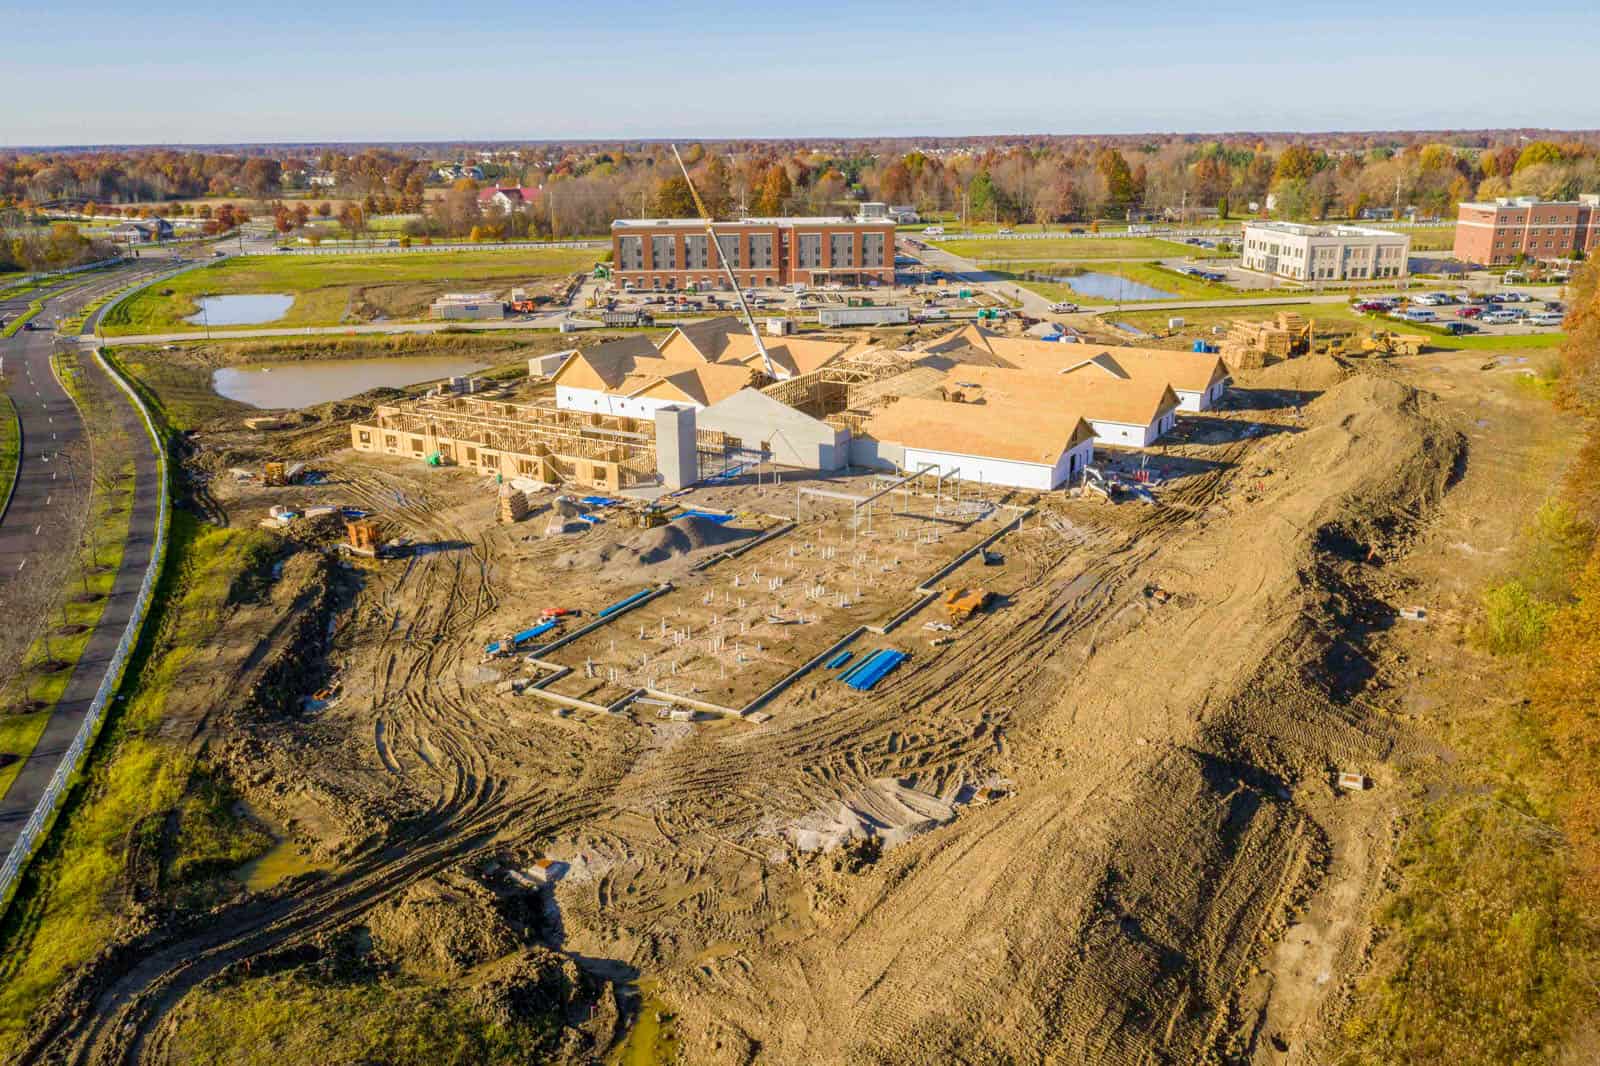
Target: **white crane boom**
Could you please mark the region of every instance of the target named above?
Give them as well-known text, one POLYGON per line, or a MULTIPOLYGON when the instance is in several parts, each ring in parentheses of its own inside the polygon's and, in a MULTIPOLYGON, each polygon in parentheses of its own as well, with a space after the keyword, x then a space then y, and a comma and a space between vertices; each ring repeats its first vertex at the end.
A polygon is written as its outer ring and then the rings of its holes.
POLYGON ((716 254, 726 278, 733 289, 746 324, 761 356, 765 373, 776 381, 777 374, 761 335, 730 266, 726 260, 714 230, 713 220, 698 194, 675 144, 671 147, 699 214, 705 223, 708 242, 716 254))

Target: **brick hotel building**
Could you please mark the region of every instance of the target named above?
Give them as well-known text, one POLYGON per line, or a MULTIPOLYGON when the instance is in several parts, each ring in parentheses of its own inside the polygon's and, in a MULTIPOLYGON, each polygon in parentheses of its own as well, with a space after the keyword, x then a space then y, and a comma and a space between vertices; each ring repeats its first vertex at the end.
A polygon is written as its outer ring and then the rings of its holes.
POLYGON ((1500 198, 1490 202, 1461 202, 1452 254, 1459 260, 1488 265, 1511 264, 1519 254, 1533 260, 1568 259, 1576 249, 1592 255, 1600 245, 1600 194, 1583 194, 1575 201, 1541 201, 1531 197, 1500 198))
MULTIPOLYGON (((818 285, 834 282, 852 286, 892 285, 894 281, 894 222, 887 220, 812 217, 758 218, 713 223, 717 241, 740 287, 770 287, 798 283, 818 285)), ((639 220, 627 219, 612 222, 613 274, 618 284, 630 283, 637 289, 662 291, 695 286, 700 289, 726 287, 726 279, 716 253, 710 248, 703 221, 696 219, 639 220)))

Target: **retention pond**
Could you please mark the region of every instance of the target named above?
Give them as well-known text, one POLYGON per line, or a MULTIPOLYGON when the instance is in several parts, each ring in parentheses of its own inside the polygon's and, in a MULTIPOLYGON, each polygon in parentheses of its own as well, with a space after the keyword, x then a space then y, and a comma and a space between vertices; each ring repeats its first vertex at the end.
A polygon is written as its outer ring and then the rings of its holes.
POLYGON ((212 378, 212 389, 223 397, 255 407, 269 409, 298 408, 346 398, 380 386, 398 388, 434 380, 466 375, 485 369, 485 363, 459 357, 406 357, 392 358, 273 362, 216 369, 212 378))
POLYGON ((188 323, 200 325, 225 326, 268 323, 282 318, 295 301, 293 295, 273 294, 237 294, 200 297, 197 301, 200 310, 185 319, 188 323))

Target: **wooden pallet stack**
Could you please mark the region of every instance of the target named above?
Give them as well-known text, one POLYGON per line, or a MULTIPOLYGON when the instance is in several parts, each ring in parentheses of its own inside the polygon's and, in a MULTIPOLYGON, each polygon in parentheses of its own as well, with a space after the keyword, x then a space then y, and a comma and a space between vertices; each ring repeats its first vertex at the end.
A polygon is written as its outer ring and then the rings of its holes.
POLYGON ((510 524, 520 521, 528 516, 530 509, 526 493, 507 485, 502 487, 499 496, 499 521, 503 524, 510 524))

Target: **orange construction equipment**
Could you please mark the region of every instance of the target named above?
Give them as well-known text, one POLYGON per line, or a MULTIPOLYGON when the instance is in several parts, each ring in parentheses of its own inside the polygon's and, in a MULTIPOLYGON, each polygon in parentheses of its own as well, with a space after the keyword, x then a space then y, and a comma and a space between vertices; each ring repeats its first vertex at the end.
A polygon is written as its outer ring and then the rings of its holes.
POLYGON ((991 593, 983 589, 953 588, 946 590, 941 601, 952 621, 957 623, 966 621, 974 614, 987 607, 991 599, 991 593))

